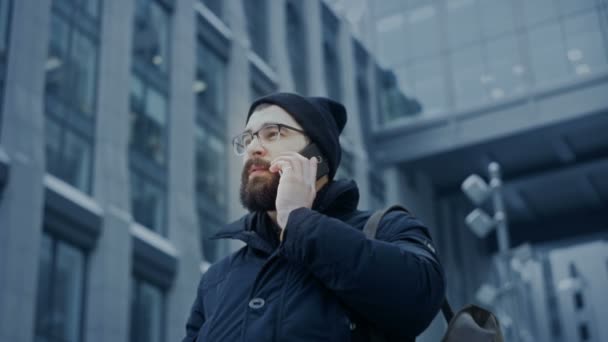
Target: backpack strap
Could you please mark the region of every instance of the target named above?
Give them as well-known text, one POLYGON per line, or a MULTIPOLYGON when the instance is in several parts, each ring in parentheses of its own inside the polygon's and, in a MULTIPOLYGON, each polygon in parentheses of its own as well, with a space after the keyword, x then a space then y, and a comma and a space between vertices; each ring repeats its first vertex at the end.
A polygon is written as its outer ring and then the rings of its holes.
POLYGON ((376 211, 368 220, 365 225, 363 229, 363 233, 365 234, 367 238, 371 239, 375 239, 378 227, 381 220, 386 214, 392 211, 403 211, 411 215, 411 213, 404 207, 400 205, 394 205, 384 209, 376 211))
MULTIPOLYGON (((404 207, 400 205, 393 205, 389 207, 384 209, 378 210, 372 214, 366 223, 363 229, 363 232, 367 238, 371 239, 375 239, 377 232, 378 227, 380 222, 384 216, 388 213, 392 211, 402 211, 412 216, 409 210, 404 207)), ((454 316, 453 310, 446 297, 442 304, 441 310, 443 315, 448 325, 454 316)), ((437 255, 434 256, 438 257, 437 255)))

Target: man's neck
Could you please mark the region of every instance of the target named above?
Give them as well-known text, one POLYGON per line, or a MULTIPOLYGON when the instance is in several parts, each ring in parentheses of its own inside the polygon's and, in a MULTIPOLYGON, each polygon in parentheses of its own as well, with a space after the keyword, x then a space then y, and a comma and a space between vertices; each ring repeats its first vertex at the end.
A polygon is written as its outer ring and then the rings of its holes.
MULTIPOLYGON (((326 175, 321 178, 317 180, 315 186, 317 194, 318 193, 320 189, 324 187, 329 181, 328 176, 326 175)), ((277 212, 275 211, 267 211, 268 216, 269 216, 275 225, 278 225, 277 220, 277 212)))

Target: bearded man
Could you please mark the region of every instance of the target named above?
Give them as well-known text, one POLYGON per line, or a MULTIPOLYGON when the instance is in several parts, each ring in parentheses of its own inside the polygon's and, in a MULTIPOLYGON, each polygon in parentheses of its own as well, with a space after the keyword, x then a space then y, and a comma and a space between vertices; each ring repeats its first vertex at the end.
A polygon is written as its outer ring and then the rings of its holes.
POLYGON ((412 341, 428 326, 439 310, 445 294, 444 272, 434 253, 428 230, 422 223, 405 212, 393 211, 384 216, 378 225, 376 239, 367 238, 362 229, 372 212, 357 210, 359 195, 357 186, 353 180, 333 180, 341 158, 339 136, 346 123, 347 115, 344 106, 335 101, 320 97, 306 97, 290 93, 275 93, 253 101, 248 113, 245 130, 233 139, 234 151, 244 159, 240 193, 241 202, 249 213, 221 230, 215 237, 242 240, 245 246, 211 266, 202 276, 186 327, 186 336, 183 341, 213 342, 246 341, 373 341, 372 331, 381 331, 386 341, 412 341))

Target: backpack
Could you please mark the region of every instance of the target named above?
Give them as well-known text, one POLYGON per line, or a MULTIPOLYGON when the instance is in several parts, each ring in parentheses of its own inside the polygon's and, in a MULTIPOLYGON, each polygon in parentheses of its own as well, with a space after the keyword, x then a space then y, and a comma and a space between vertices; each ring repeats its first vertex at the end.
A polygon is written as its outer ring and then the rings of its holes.
MULTIPOLYGON (((472 304, 467 305, 461 309, 455 314, 452 309, 446 298, 442 304, 441 311, 448 325, 446 332, 441 341, 442 342, 504 342, 503 337, 498 320, 492 312, 472 304)), ((371 239, 375 239, 379 223, 386 214, 392 211, 403 211, 411 215, 407 209, 399 205, 394 205, 385 209, 376 211, 368 220, 363 229, 364 234, 371 239)), ((382 342, 389 341, 383 336, 382 332, 372 327, 370 332, 371 342, 382 342)), ((432 246, 427 245, 428 249, 435 254, 437 253, 432 246)))

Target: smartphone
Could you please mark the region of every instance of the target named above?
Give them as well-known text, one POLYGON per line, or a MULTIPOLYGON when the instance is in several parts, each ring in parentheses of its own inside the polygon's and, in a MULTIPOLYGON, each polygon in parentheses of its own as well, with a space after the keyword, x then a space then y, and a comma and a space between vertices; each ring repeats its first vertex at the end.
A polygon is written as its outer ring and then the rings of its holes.
POLYGON ((303 157, 309 158, 316 157, 319 162, 317 166, 317 180, 329 173, 329 167, 327 161, 322 157, 322 153, 318 147, 315 143, 311 143, 299 152, 303 157))

